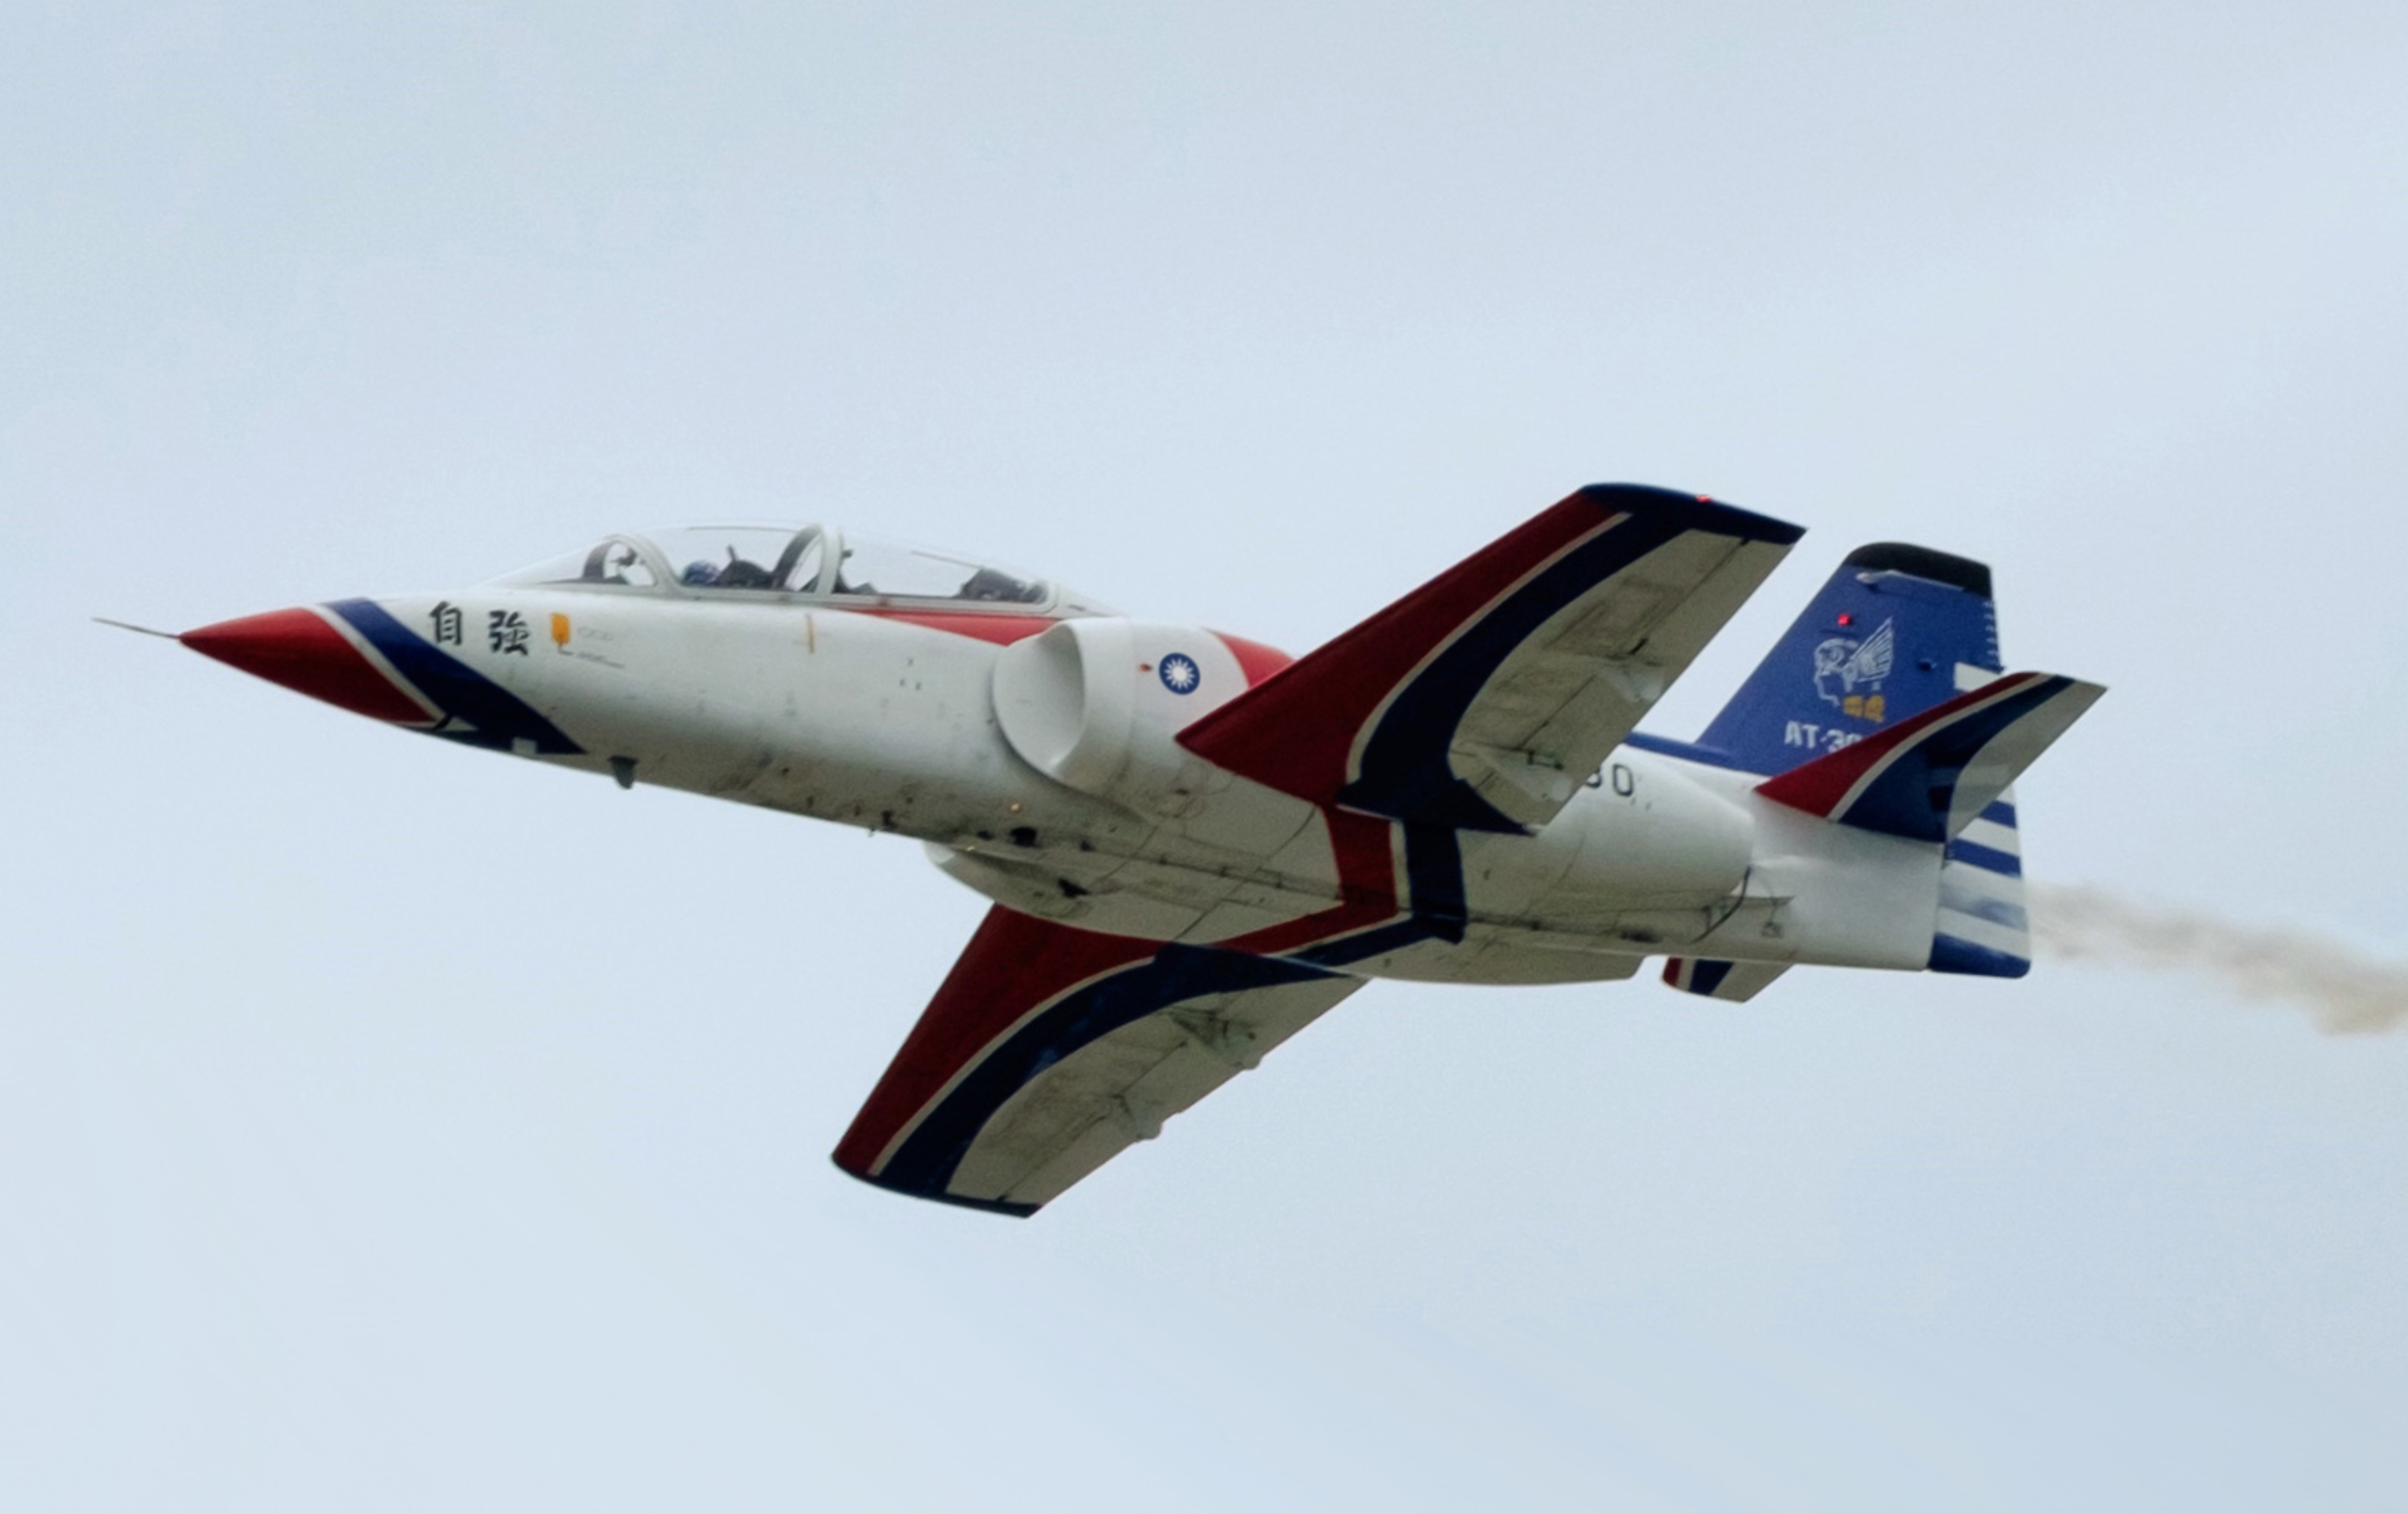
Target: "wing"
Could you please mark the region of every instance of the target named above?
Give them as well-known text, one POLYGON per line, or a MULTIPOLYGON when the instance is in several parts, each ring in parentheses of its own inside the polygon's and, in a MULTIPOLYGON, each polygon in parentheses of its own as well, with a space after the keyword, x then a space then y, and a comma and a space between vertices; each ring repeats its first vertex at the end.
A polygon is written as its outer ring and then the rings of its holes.
POLYGON ((1799 527, 1698 497, 1628 484, 1586 487, 1181 732, 1181 744, 1218 765, 1293 795, 1410 822, 1512 832, 1543 824, 1564 805, 1802 534, 1799 527))
POLYGON ((1098 934, 1047 922, 997 906, 990 912, 834 1152, 837 1165, 866 1181, 914 1196, 1021 1215, 1032 1213, 1134 1142, 1158 1135, 1163 1120, 1189 1107, 1358 988, 1362 980, 1277 958, 1098 934))

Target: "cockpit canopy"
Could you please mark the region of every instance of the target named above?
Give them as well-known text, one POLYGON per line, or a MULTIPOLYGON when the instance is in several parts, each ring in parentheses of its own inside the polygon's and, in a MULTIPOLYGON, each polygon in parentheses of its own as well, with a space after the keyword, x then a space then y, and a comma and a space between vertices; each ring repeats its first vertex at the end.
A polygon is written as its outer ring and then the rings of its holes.
POLYGON ((509 585, 579 585, 717 597, 726 593, 767 602, 799 596, 851 598, 868 602, 903 600, 1016 610, 1024 613, 1071 614, 1101 609, 1044 581, 949 554, 822 526, 733 525, 674 527, 610 535, 583 551, 551 558, 493 581, 509 585))

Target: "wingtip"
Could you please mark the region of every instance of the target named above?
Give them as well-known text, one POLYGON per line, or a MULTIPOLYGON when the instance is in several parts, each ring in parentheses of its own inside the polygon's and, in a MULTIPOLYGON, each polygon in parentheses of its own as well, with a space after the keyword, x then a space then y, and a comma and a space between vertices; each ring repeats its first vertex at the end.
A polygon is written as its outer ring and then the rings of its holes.
POLYGON ((848 1164, 839 1153, 830 1155, 831 1163, 839 1171, 860 1182, 885 1191, 954 1207, 1022 1218, 1029 1218, 1038 1212, 1041 1205, 980 1198, 943 1191, 932 1191, 899 1184, 848 1164))
POLYGON ((1982 687, 1969 692, 1977 693, 1997 687, 1999 684, 2010 679, 2025 684, 2053 683, 2057 685, 2054 697, 2060 698, 2071 696, 2080 699, 2086 708, 2109 691, 2105 685, 2076 676, 2040 670, 2021 670, 2001 675, 1982 687))
POLYGON ((1692 528, 1786 548, 1803 538, 1805 527, 1714 499, 1708 494, 1681 492, 1656 486, 1625 483, 1592 483, 1576 491, 1573 497, 1608 511, 1673 511, 1692 528))

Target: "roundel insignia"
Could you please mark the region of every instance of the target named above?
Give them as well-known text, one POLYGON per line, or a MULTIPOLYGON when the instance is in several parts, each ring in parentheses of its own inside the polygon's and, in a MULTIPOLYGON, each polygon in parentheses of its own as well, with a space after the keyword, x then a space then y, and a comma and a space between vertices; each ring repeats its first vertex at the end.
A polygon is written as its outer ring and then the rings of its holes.
POLYGON ((1164 685, 1175 694, 1183 695, 1191 693, 1200 685, 1200 670, 1195 660, 1183 654, 1172 653, 1162 657, 1158 665, 1158 674, 1164 685))

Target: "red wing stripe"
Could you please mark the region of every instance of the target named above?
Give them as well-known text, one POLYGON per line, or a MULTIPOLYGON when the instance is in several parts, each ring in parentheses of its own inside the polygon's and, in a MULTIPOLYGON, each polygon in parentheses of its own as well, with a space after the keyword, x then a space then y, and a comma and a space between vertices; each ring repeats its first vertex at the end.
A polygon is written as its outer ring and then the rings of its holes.
POLYGON ((1211 761, 1261 783, 1323 803, 1332 803, 1348 778, 1347 766, 1361 732, 1400 685, 1497 599, 1566 550, 1619 518, 1578 494, 1553 506, 1451 570, 1367 619, 1294 666, 1345 669, 1343 679, 1275 676, 1244 698, 1205 716, 1179 735, 1180 743, 1211 761))
MULTIPOLYGON (((1489 695, 1495 676, 1550 626, 1596 593, 1612 598, 1616 578, 1691 535, 1725 542, 1719 561, 1751 541, 1784 549, 1800 534, 1797 527, 1698 497, 1635 485, 1596 485, 1578 491, 1180 732, 1180 744, 1220 767, 1297 797, 1420 825, 1519 833, 1526 829, 1455 771, 1452 746, 1457 732, 1489 695)), ((1626 604, 1636 613, 1670 613, 1671 603, 1644 589, 1626 604)))
POLYGON ((869 1174, 957 1078, 1021 1022, 1087 981, 1153 957, 1161 943, 1075 930, 996 906, 989 913, 842 1139, 834 1155, 839 1165, 858 1174, 869 1174))

